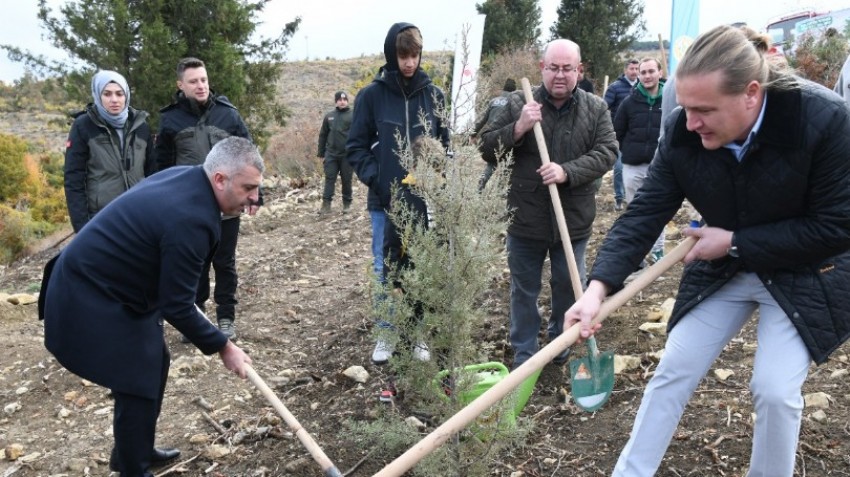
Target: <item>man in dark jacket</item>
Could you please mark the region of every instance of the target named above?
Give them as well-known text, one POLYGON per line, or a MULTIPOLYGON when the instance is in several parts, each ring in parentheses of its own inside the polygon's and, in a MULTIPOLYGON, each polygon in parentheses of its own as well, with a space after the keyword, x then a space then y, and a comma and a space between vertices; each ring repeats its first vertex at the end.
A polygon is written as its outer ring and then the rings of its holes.
POLYGON ((792 476, 803 409, 802 389, 811 361, 820 364, 850 336, 850 300, 847 293, 850 268, 850 111, 833 92, 771 66, 739 29, 721 25, 698 37, 676 68, 676 94, 682 108, 673 112, 641 191, 610 230, 597 256, 585 295, 567 314, 568 323, 581 321, 581 336, 587 337, 600 327, 589 324, 607 294, 618 289, 649 249, 658 234, 687 198, 702 216, 707 226, 684 231, 698 241, 685 257, 685 269, 669 325, 667 344, 659 366, 648 384, 629 439, 614 470, 613 476, 654 476, 691 394, 722 350, 759 309, 758 340, 750 386, 756 413, 749 476, 792 476))
MULTIPOLYGON (((638 81, 638 68, 639 64, 638 60, 633 58, 626 61, 624 68, 624 73, 613 82, 609 86, 605 92, 604 98, 608 106, 612 120, 616 117, 620 104, 630 95, 631 91, 638 81)), ((622 175, 622 161, 619 155, 618 156, 613 169, 613 184, 615 195, 615 210, 619 211, 622 210, 625 196, 624 185, 622 175)))
MULTIPOLYGON (((480 132, 486 124, 492 114, 497 110, 505 106, 509 103, 509 98, 512 92, 516 91, 516 84, 514 79, 508 78, 505 82, 501 94, 490 101, 487 108, 476 122, 472 134, 472 138, 477 138, 480 132)), ((484 188, 495 170, 496 164, 487 162, 483 173, 479 180, 479 190, 484 188)))
MULTIPOLYGON (((414 194, 406 187, 401 187, 399 197, 391 198, 392 187, 401 183, 408 173, 401 164, 397 151, 410 148, 418 138, 427 135, 439 139, 445 149, 449 149, 449 132, 443 118, 445 103, 445 96, 420 66, 422 46, 422 38, 418 28, 409 23, 396 23, 390 29, 385 39, 384 52, 386 61, 371 84, 362 89, 357 97, 353 120, 346 146, 349 161, 360 181, 370 188, 370 196, 374 192, 377 203, 385 210, 401 205, 411 208, 426 227, 426 206, 422 198, 414 194)), ((412 265, 404 251, 396 224, 386 219, 384 232, 383 257, 387 264, 382 271, 382 282, 387 283, 390 270, 397 271, 412 265)), ((371 359, 378 364, 386 363, 395 350, 389 341, 379 337, 371 359)), ((431 358, 426 343, 419 342, 413 345, 413 354, 417 359, 426 360, 431 358)), ((390 327, 386 322, 378 322, 380 328, 390 327)), ((395 287, 401 289, 401 284, 392 279, 395 287)))
MULTIPOLYGON (((581 67, 580 46, 569 40, 555 40, 546 46, 540 64, 544 83, 534 91, 534 102, 526 103, 520 91, 511 95, 509 105, 497 111, 482 131, 480 148, 483 158, 490 163, 500 160, 496 153, 502 148, 514 154, 507 204, 514 214, 507 235, 508 264, 511 272, 511 343, 514 350, 514 367, 518 366, 538 351, 538 335, 541 319, 538 308, 543 266, 548 254, 551 268, 552 305, 548 328, 549 339, 556 337, 562 333, 564 313, 574 301, 562 239, 559 233, 548 185, 557 185, 575 256, 583 282, 585 254, 596 212, 595 197, 599 180, 613 165, 617 152, 616 140, 607 106, 603 100, 576 87, 578 71, 581 67), (532 128, 537 121, 541 123, 551 162, 543 165, 532 128)), ((557 364, 566 361, 566 352, 556 359, 557 364)))
MULTIPOLYGON (((175 165, 196 165, 202 163, 210 149, 222 139, 233 136, 251 139, 248 129, 238 112, 225 96, 217 95, 210 90, 205 64, 197 58, 184 58, 177 64, 177 91, 174 103, 161 109, 160 126, 156 139, 155 150, 159 171, 175 165)), ((215 290, 216 316, 219 327, 230 339, 235 340, 236 294, 237 286, 236 251, 240 220, 239 216, 223 215, 221 223, 221 241, 210 263, 206 264, 198 285, 196 303, 203 311, 210 296, 209 268, 211 264, 215 271, 215 290)), ((261 203, 261 198, 259 203, 251 205, 247 211, 251 215, 255 214, 261 203)), ((184 335, 183 342, 189 342, 184 335)))
MULTIPOLYGON (((632 201, 637 191, 643 183, 657 147, 661 128, 663 81, 662 83, 659 62, 653 58, 643 58, 639 64, 639 82, 628 97, 621 103, 613 120, 613 124, 620 148, 620 155, 623 165, 623 177, 626 204, 632 201)), ((653 262, 657 261, 664 255, 664 233, 662 232, 649 254, 653 262)))
POLYGON ((336 178, 339 174, 342 183, 343 213, 348 213, 352 202, 352 181, 353 171, 346 158, 346 151, 345 146, 352 120, 352 114, 347 93, 343 91, 339 91, 334 94, 336 108, 325 115, 321 127, 318 142, 318 157, 323 159, 325 181, 322 205, 319 213, 324 214, 329 212, 334 193, 336 178))
POLYGON ((148 468, 180 455, 176 449, 154 449, 155 431, 168 373, 170 355, 162 334, 165 320, 190 339, 205 354, 219 353, 226 368, 244 378, 249 357, 201 315, 194 305, 195 291, 204 263, 219 241, 221 213, 236 215, 256 201, 263 170, 262 158, 249 140, 232 137, 215 145, 202 167, 177 167, 154 175, 123 194, 93 218, 58 256, 44 293, 45 347, 71 372, 111 390, 115 401, 113 426, 115 443, 110 466, 125 476, 152 476, 148 468))

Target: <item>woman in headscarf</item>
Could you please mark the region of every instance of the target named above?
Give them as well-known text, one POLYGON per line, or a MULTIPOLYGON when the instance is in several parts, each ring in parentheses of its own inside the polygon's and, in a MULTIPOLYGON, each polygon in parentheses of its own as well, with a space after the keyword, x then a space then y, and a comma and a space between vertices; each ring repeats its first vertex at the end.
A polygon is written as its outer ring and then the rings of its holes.
POLYGON ((64 174, 64 184, 68 211, 74 231, 78 232, 94 215, 122 193, 156 171, 153 155, 150 129, 146 121, 148 113, 130 108, 130 90, 124 77, 117 72, 104 70, 93 75, 91 86, 93 102, 88 104, 84 110, 77 113, 66 143, 64 174))

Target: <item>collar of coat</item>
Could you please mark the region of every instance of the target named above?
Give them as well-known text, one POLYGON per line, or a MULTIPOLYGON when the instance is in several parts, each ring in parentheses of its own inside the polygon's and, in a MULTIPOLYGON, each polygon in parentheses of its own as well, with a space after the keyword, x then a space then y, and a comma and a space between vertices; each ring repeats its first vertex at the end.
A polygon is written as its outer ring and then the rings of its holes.
MULTIPOLYGON (((802 146, 804 128, 802 123, 806 118, 802 118, 802 91, 799 85, 790 89, 778 91, 767 90, 768 100, 762 125, 753 140, 761 144, 772 144, 779 148, 787 148, 796 149, 802 146)), ((700 136, 696 132, 688 131, 686 127, 686 115, 681 107, 677 112, 670 143, 672 147, 702 147, 700 136)))

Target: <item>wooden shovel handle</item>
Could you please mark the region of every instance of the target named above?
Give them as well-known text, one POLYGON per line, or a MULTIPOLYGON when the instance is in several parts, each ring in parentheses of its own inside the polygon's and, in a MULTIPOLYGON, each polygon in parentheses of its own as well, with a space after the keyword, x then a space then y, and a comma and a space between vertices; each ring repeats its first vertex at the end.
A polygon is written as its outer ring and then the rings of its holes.
POLYGON ((321 467, 327 477, 342 477, 341 473, 309 434, 264 381, 249 364, 245 364, 248 379, 253 383, 284 420, 289 427, 295 434, 313 458, 321 467))
MULTIPOLYGON (((467 426, 482 413, 507 395, 522 383, 531 375, 541 369, 550 361, 579 338, 580 324, 576 323, 569 328, 517 368, 421 440, 407 451, 374 475, 374 477, 398 477, 408 470, 451 437, 467 426)), ((622 305, 679 261, 681 261, 696 242, 694 238, 688 237, 656 263, 646 269, 632 282, 603 303, 597 316, 592 322, 600 323, 617 308, 622 305)))
MULTIPOLYGON (((571 283, 575 299, 581 298, 583 292, 581 281, 564 214, 558 191, 557 184, 548 184, 548 188, 553 206, 562 243, 566 256, 571 283)), ((550 164, 550 160, 547 146, 540 122, 536 122, 533 127, 534 133, 541 159, 543 165, 550 164)), ((530 84, 528 78, 522 77, 521 84, 525 97, 526 103, 532 103, 534 99, 530 84)))

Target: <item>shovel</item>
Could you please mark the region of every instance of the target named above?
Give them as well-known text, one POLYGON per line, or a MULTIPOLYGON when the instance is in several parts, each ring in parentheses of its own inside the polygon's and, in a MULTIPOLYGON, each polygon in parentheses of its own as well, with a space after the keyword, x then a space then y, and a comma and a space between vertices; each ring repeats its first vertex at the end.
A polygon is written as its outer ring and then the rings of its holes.
MULTIPOLYGON (((581 324, 576 322, 555 339, 486 391, 377 473, 372 477, 397 477, 414 467, 417 463, 471 423, 482 413, 502 399, 532 375, 537 372, 556 356, 579 339, 581 324)), ((675 264, 682 260, 696 243, 696 239, 689 236, 660 260, 646 269, 620 291, 608 297, 602 304, 598 313, 591 324, 601 323, 614 311, 650 284, 675 264)))
MULTIPOLYGON (((570 362, 572 392, 574 401, 579 408, 589 412, 599 409, 608 399, 613 389, 614 377, 613 352, 599 353, 595 337, 591 337, 587 340, 588 356, 580 360, 574 360, 570 362)), ((567 261, 573 293, 576 300, 580 299, 583 293, 580 277, 558 191, 557 185, 553 183, 548 186, 549 191, 567 261)), ((548 152, 541 126, 538 121, 533 128, 538 148, 543 165, 550 163, 548 152)), ((527 104, 534 100, 530 84, 527 78, 522 78, 521 82, 527 104)))
MULTIPOLYGON (((271 389, 249 364, 245 363, 245 369, 248 378, 263 395, 274 408, 297 437, 301 443, 323 470, 326 477, 342 477, 343 475, 313 439, 311 435, 306 431, 271 389)), ((196 310, 205 318, 207 318, 204 312, 196 304, 196 310)))

